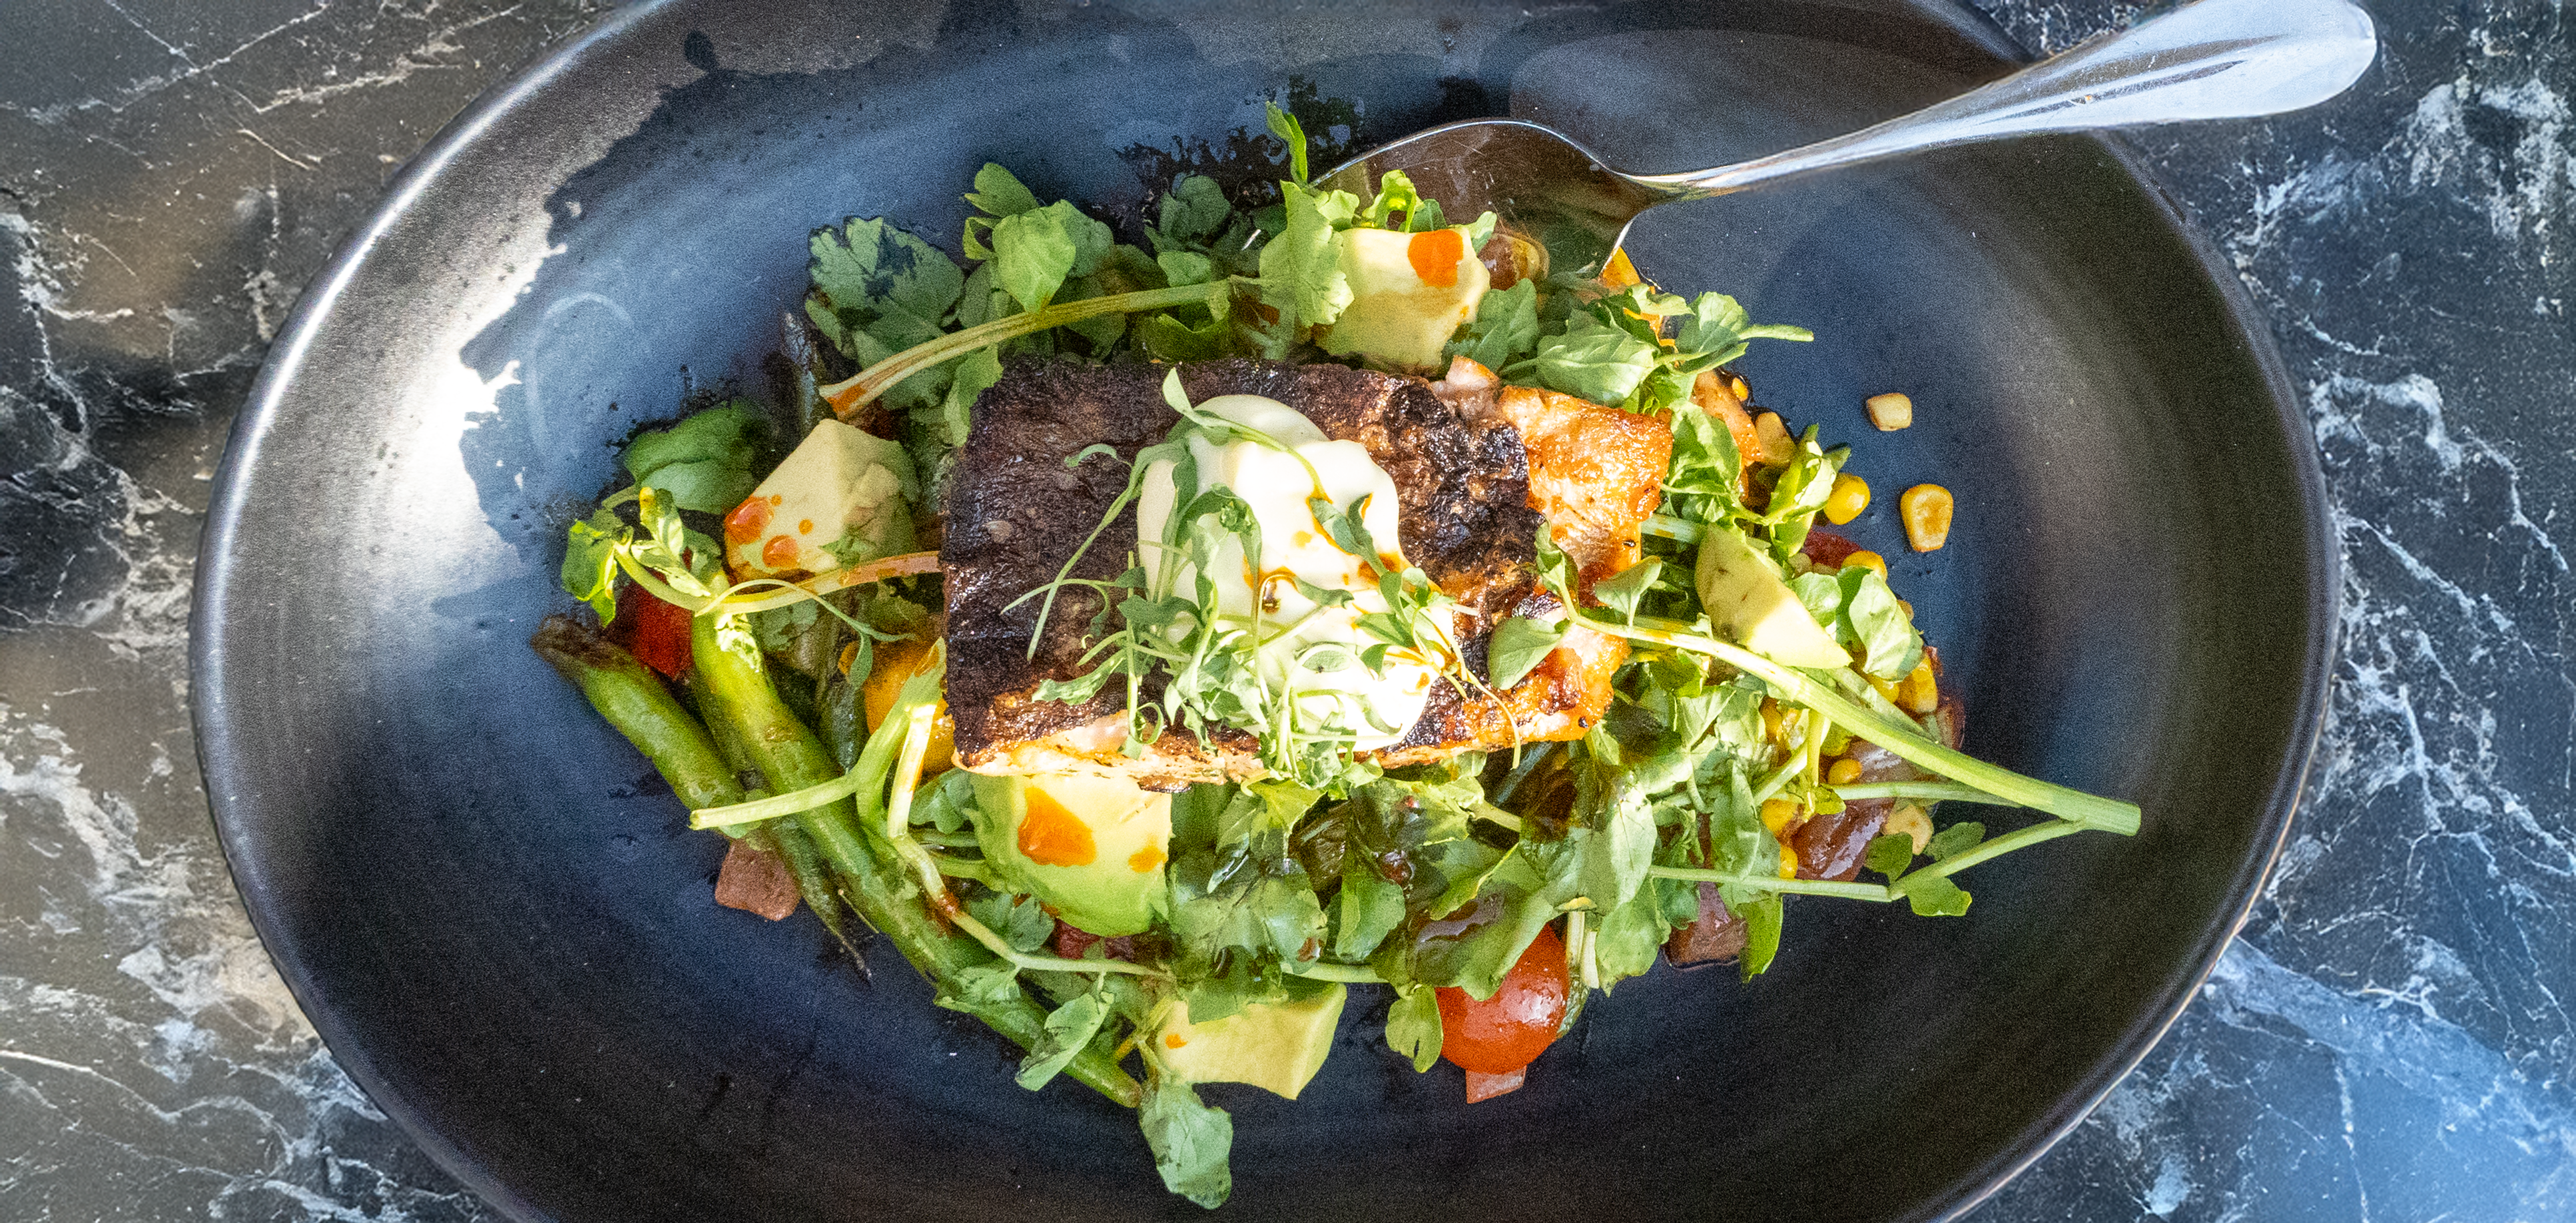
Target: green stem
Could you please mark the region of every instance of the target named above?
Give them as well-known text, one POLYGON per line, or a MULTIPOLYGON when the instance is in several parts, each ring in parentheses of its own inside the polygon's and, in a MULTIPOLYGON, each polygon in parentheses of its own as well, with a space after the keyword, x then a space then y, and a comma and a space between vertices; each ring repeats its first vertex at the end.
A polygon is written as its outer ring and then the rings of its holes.
POLYGON ((1956 872, 2019 849, 2084 830, 2084 826, 2066 821, 2057 821, 2031 825, 1984 842, 1971 849, 1907 874, 1895 885, 1898 891, 1905 891, 1905 882, 1920 877, 1946 877, 1956 872))
POLYGON ((1050 305, 1037 311, 1014 315, 944 335, 881 360, 852 378, 820 389, 824 398, 843 419, 908 376, 995 343, 1093 317, 1116 313, 1129 313, 1188 304, 1207 304, 1211 310, 1219 308, 1219 295, 1232 292, 1229 280, 1131 292, 1050 305))
POLYGON ((1299 961, 1284 958, 1279 962, 1284 971, 1317 980, 1351 983, 1385 983, 1385 979, 1375 970, 1365 965, 1351 965, 1325 961, 1299 961))
POLYGON ((708 730, 673 696, 662 680, 629 653, 565 616, 549 615, 531 639, 531 648, 581 691, 596 711, 643 753, 686 804, 696 807, 738 803, 744 797, 735 770, 726 764, 708 730))
MULTIPOLYGON (((1895 896, 1886 885, 1853 882, 1769 877, 1698 868, 1654 865, 1646 871, 1650 877, 1734 885, 1753 889, 1785 893, 1818 895, 1879 902, 1891 901, 1895 896)), ((2080 826, 2067 823, 2066 828, 2071 831, 2080 830, 2080 826)))
POLYGON ((1687 544, 1695 544, 1703 537, 1704 529, 1700 524, 1674 516, 1658 513, 1647 516, 1641 526, 1645 533, 1687 544))
POLYGON ((2097 796, 2019 774, 1932 741, 1917 727, 1888 719, 1805 674, 1734 644, 1642 617, 1635 626, 1579 615, 1580 624, 1610 635, 1647 641, 1714 657, 1758 677, 1794 703, 1804 705, 1909 762, 2014 805, 2030 807, 2091 828, 2134 835, 2141 821, 2137 805, 2097 796))
POLYGON ((1985 803, 1995 802, 1997 797, 1972 787, 1949 781, 1927 780, 1863 783, 1828 787, 1838 796, 1847 801, 1879 799, 1925 799, 1934 801, 1955 800, 1985 803))
POLYGON ((770 820, 823 806, 850 797, 860 786, 860 777, 853 770, 819 784, 784 794, 691 811, 691 828, 696 829, 727 828, 770 820))
POLYGON ((1169 974, 1148 966, 1115 959, 1090 960, 1035 955, 1018 951, 977 919, 961 910, 952 917, 957 925, 998 957, 1028 971, 1125 974, 1169 979, 1169 974))

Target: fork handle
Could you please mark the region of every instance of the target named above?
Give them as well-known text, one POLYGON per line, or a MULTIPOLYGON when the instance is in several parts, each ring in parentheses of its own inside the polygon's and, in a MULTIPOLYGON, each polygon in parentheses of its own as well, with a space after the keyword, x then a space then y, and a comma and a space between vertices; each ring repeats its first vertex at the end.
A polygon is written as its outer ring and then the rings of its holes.
POLYGON ((1682 199, 1721 195, 1780 179, 1945 146, 2041 132, 2097 130, 2194 120, 2261 116, 2303 108, 2329 99, 2354 83, 2377 53, 2373 22, 2365 11, 2346 0, 2201 0, 2118 33, 2092 40, 1958 97, 1860 131, 1746 162, 1695 172, 1628 177, 1682 199))

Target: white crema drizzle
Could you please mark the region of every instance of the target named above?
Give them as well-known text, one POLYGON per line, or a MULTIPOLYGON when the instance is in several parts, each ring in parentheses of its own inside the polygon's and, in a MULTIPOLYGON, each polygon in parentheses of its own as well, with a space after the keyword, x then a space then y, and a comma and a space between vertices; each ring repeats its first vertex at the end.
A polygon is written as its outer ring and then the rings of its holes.
MULTIPOLYGON (((1276 400, 1254 395, 1225 395, 1197 404, 1199 410, 1262 432, 1288 448, 1284 451, 1255 441, 1218 442, 1196 435, 1187 440, 1202 488, 1223 485, 1248 504, 1261 530, 1258 566, 1246 564, 1241 539, 1229 537, 1219 546, 1213 579, 1218 615, 1257 634, 1256 662, 1265 685, 1288 690, 1303 729, 1353 734, 1353 750, 1371 750, 1395 744, 1424 710, 1441 661, 1393 648, 1375 673, 1360 662, 1361 652, 1378 642, 1359 628, 1360 616, 1389 610, 1377 584, 1380 573, 1403 571, 1394 481, 1358 443, 1328 439, 1308 418, 1276 400), (1318 491, 1346 512, 1367 497, 1358 519, 1382 554, 1358 557, 1337 546, 1314 517, 1307 500, 1318 491), (1328 606, 1304 595, 1290 576, 1317 588, 1351 592, 1348 606, 1328 606)), ((1175 462, 1149 464, 1137 497, 1138 533, 1147 580, 1160 590, 1167 557, 1157 545, 1176 506, 1175 462)), ((1454 639, 1453 625, 1430 625, 1421 632, 1425 640, 1454 639)), ((1168 589, 1186 590, 1196 570, 1184 561, 1168 589)))

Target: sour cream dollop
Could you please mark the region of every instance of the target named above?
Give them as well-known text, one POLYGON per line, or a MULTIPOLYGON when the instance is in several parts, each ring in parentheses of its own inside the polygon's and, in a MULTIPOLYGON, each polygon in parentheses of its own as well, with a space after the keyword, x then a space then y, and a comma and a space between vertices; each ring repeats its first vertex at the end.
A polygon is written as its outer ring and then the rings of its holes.
MULTIPOLYGON (((1248 563, 1239 537, 1229 536, 1218 546, 1211 576, 1219 616, 1257 633, 1256 664, 1266 686, 1289 693, 1301 731, 1336 728, 1355 737, 1354 751, 1394 745, 1422 714, 1442 660, 1392 648, 1374 673, 1360 661, 1362 652, 1380 641, 1359 628, 1360 617, 1390 610, 1378 587, 1379 575, 1404 569, 1398 525, 1398 495, 1392 480, 1359 443, 1331 440, 1307 418, 1276 399, 1227 394, 1197 404, 1200 410, 1265 434, 1286 449, 1248 440, 1221 442, 1194 435, 1187 442, 1202 490, 1222 484, 1248 505, 1259 527, 1260 556, 1248 563), (1347 513, 1354 509, 1380 555, 1360 557, 1340 548, 1316 519, 1307 499, 1319 492, 1347 513), (1333 607, 1302 593, 1289 576, 1321 590, 1350 592, 1349 604, 1333 607)), ((1180 564, 1168 589, 1188 591, 1196 567, 1157 546, 1177 506, 1176 462, 1150 463, 1139 488, 1137 513, 1142 567, 1155 587, 1162 590, 1165 565, 1180 564)), ((1449 641, 1451 626, 1426 623, 1419 631, 1425 641, 1449 641)))

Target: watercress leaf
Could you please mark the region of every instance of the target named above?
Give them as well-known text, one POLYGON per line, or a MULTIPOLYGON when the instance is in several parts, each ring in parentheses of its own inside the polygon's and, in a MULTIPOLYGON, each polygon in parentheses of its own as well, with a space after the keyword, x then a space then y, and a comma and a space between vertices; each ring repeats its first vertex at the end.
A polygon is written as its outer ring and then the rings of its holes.
POLYGON ((1059 227, 1075 247, 1075 256, 1068 273, 1072 277, 1088 276, 1097 272, 1112 255, 1116 246, 1114 231, 1108 225, 1085 214, 1069 201, 1059 201, 1041 210, 1054 216, 1059 227))
POLYGON ((1710 785, 1704 792, 1710 826, 1711 869, 1738 874, 1766 874, 1777 867, 1779 859, 1777 840, 1760 821, 1757 805, 1753 801, 1751 789, 1742 768, 1729 768, 1724 786, 1710 785))
POLYGON ((1918 916, 1962 916, 1968 911, 1973 897, 1945 876, 1921 874, 1906 879, 1897 889, 1905 895, 1912 910, 1918 916))
POLYGON ((1349 854, 1344 859, 1341 890, 1337 899, 1338 921, 1333 947, 1335 956, 1348 960, 1362 960, 1374 952, 1406 916, 1404 888, 1382 877, 1368 854, 1349 854))
POLYGON ((1233 1130, 1230 1115, 1202 1102, 1189 1084, 1160 1073, 1148 1076, 1140 1111, 1140 1125, 1166 1189, 1210 1210, 1223 1204, 1232 1192, 1229 1159, 1233 1130))
POLYGON ((1065 1068, 1099 1031, 1110 1010, 1108 1003, 1098 992, 1088 992, 1077 995, 1056 1008, 1046 1018, 1040 1039, 1023 1060, 1015 1077, 1017 1083, 1026 1090, 1037 1090, 1065 1068))
POLYGON ((1674 442, 1665 482, 1670 497, 1667 511, 1701 523, 1722 522, 1739 504, 1736 488, 1742 460, 1729 429, 1708 413, 1684 400, 1673 405, 1670 412, 1674 442))
POLYGON ((940 325, 963 289, 964 277, 953 261, 926 242, 879 219, 852 219, 837 233, 828 227, 815 231, 810 242, 812 283, 824 309, 808 313, 847 354, 859 358, 850 341, 854 332, 872 334, 891 351, 921 343, 940 334, 940 325))
POLYGON ((1540 326, 1537 310, 1536 282, 1524 279, 1504 290, 1487 292, 1478 303, 1476 315, 1459 337, 1451 341, 1444 350, 1448 356, 1465 356, 1493 370, 1503 369, 1533 351, 1539 340, 1540 326))
POLYGON ((1649 558, 1611 578, 1595 583, 1591 593, 1601 604, 1632 623, 1637 612, 1638 603, 1660 574, 1663 564, 1660 559, 1649 558))
POLYGON ((1598 826, 1574 831, 1593 835, 1568 837, 1579 845, 1582 859, 1576 882, 1578 894, 1590 898, 1596 907, 1607 909, 1625 904, 1637 894, 1651 864, 1657 833, 1646 782, 1631 773, 1614 783, 1600 811, 1590 816, 1598 826))
POLYGON ((628 444, 621 461, 639 483, 666 466, 687 463, 711 463, 748 473, 758 461, 760 446, 769 433, 768 416, 750 404, 738 400, 691 414, 668 428, 642 430, 628 444))
MULTIPOLYGON (((954 833, 968 828, 971 818, 978 813, 969 773, 952 768, 939 775, 939 779, 918 789, 907 819, 914 824, 927 824, 944 833, 954 833)), ((1053 935, 1053 920, 1045 916, 1043 908, 1032 900, 1027 905, 1015 905, 1004 923, 986 922, 1003 933, 1016 950, 1032 950, 1053 935)), ((869 651, 865 633, 858 636, 863 654, 869 651)), ((852 670, 864 684, 865 674, 854 661, 852 670)))
POLYGON ((998 164, 987 162, 974 175, 974 190, 962 197, 971 205, 986 214, 998 218, 1036 210, 1040 205, 1034 194, 1008 169, 998 164))
POLYGON ((1736 888, 1721 888, 1721 894, 1730 910, 1743 920, 1746 930, 1746 943, 1738 960, 1743 979, 1747 980, 1764 973, 1775 958, 1780 942, 1784 918, 1783 898, 1779 893, 1736 888))
MULTIPOLYGON (((1033 953, 1046 945, 1055 933, 1055 921, 1034 896, 995 892, 988 892, 963 902, 970 914, 1000 935, 1016 952, 1033 953)), ((922 804, 916 799, 915 816, 932 814, 920 809, 922 804)))
POLYGON ((1982 823, 1969 821, 1954 824, 1937 832, 1932 838, 1926 853, 1935 861, 1941 861, 1973 848, 1984 840, 1986 830, 1982 823))
POLYGON ((994 226, 991 238, 995 284, 1010 295, 1024 311, 1035 311, 1049 304, 1073 270, 1078 253, 1075 238, 1066 231, 1061 214, 1048 208, 1007 216, 994 226))
POLYGON ((1240 786, 1220 814, 1216 826, 1216 845, 1222 847, 1249 840, 1260 833, 1273 832, 1284 833, 1311 808, 1320 796, 1319 791, 1285 780, 1265 779, 1240 786))
POLYGON ((684 510, 720 514, 732 510, 751 494, 758 480, 749 469, 712 459, 693 462, 671 463, 656 468, 641 482, 668 495, 673 504, 684 510))
POLYGON ((1425 986, 1416 985, 1399 990, 1397 999, 1390 1008, 1385 1033, 1387 1043, 1391 1050, 1410 1060, 1416 1072, 1427 1071, 1440 1055, 1443 1039, 1443 1031, 1434 989, 1425 986))
POLYGON ((1263 302, 1279 312, 1281 325, 1298 328, 1327 324, 1338 318, 1355 296, 1334 243, 1331 212, 1337 211, 1346 219, 1351 213, 1349 193, 1335 192, 1316 193, 1294 182, 1283 184, 1285 227, 1262 248, 1259 260, 1260 290, 1263 302))
POLYGON ((1492 686, 1499 691, 1517 684, 1541 663, 1565 637, 1570 627, 1570 621, 1562 617, 1549 622, 1516 616, 1508 616, 1498 623, 1488 643, 1488 667, 1492 686))
MULTIPOLYGON (((1650 969, 1670 932, 1663 910, 1661 891, 1643 887, 1629 901, 1604 913, 1594 927, 1593 944, 1594 962, 1605 990, 1620 980, 1641 975, 1650 969)), ((1692 916, 1696 918, 1696 903, 1693 897, 1692 916)))
POLYGON ((1301 124, 1295 116, 1272 103, 1265 103, 1267 129, 1284 143, 1289 159, 1290 177, 1298 186, 1306 183, 1309 177, 1308 141, 1301 124))
POLYGON ((1863 672, 1890 681, 1900 680, 1918 666, 1925 654, 1922 639, 1884 578, 1868 566, 1852 565, 1840 571, 1844 619, 1850 633, 1864 651, 1863 672))
POLYGON ((1693 373, 1732 362, 1744 354, 1747 340, 1760 337, 1810 342, 1813 333, 1802 327, 1779 325, 1753 325, 1746 311, 1730 296, 1713 292, 1700 294, 1690 305, 1690 309, 1677 326, 1674 338, 1676 351, 1682 358, 1682 367, 1693 373))
POLYGON ((934 1002, 944 1008, 972 1014, 981 1009, 1010 1004, 1013 999, 1026 996, 1017 978, 1017 968, 1010 963, 997 961, 992 963, 965 967, 943 975, 934 1002))
MULTIPOLYGON (((1788 585, 1818 625, 1823 627, 1841 644, 1848 646, 1853 641, 1848 623, 1841 618, 1845 586, 1837 575, 1815 572, 1809 572, 1789 577, 1788 585)), ((1866 567, 1854 567, 1868 573, 1866 567)))
POLYGON ((1212 279, 1213 264, 1207 256, 1189 251, 1169 251, 1157 256, 1156 263, 1165 275, 1169 284, 1178 286, 1206 283, 1212 279))
POLYGON ((1188 326, 1170 313, 1154 313, 1135 320, 1134 333, 1137 344, 1149 355, 1159 360, 1176 362, 1211 359, 1224 353, 1231 326, 1224 320, 1215 320, 1197 327, 1188 326))
POLYGON ((963 446, 970 431, 972 407, 981 394, 999 381, 1002 374, 1002 366, 996 349, 988 345, 950 363, 951 379, 942 401, 940 419, 942 439, 950 446, 963 446))
POLYGON ((810 600, 803 600, 788 606, 750 613, 747 618, 754 637, 764 652, 783 653, 791 649, 797 637, 814 624, 820 615, 820 604, 810 600))
POLYGON ((1233 209, 1215 179, 1202 175, 1187 175, 1177 179, 1163 198, 1160 210, 1160 233, 1167 239, 1189 241, 1205 238, 1223 228, 1233 209))
MULTIPOLYGON (((1481 251, 1491 239, 1498 224, 1497 214, 1488 210, 1480 213, 1475 219, 1464 226, 1464 244, 1469 251, 1481 251)), ((1425 200, 1425 216, 1436 223, 1419 227, 1426 230, 1446 227, 1438 213, 1438 202, 1434 200, 1425 200)))
POLYGON ((1900 833, 1877 836, 1869 841, 1864 849, 1863 866, 1883 874, 1892 882, 1902 878, 1911 869, 1915 855, 1911 836, 1900 833))
POLYGON ((1388 222, 1399 215, 1406 219, 1401 229, 1411 231, 1419 228, 1410 223, 1421 207, 1422 198, 1407 175, 1399 170, 1389 170, 1382 174, 1378 192, 1360 214, 1359 222, 1367 226, 1381 228, 1400 228, 1388 222))
POLYGON ((1596 403, 1617 405, 1627 401, 1656 364, 1659 353, 1657 346, 1589 312, 1573 316, 1565 333, 1538 339, 1531 362, 1532 372, 1543 386, 1596 403))
POLYGON ((633 535, 614 511, 602 509, 586 520, 577 520, 568 527, 566 554, 558 575, 562 586, 568 593, 590 606, 603 626, 613 621, 616 606, 615 587, 618 578, 617 549, 633 535))

